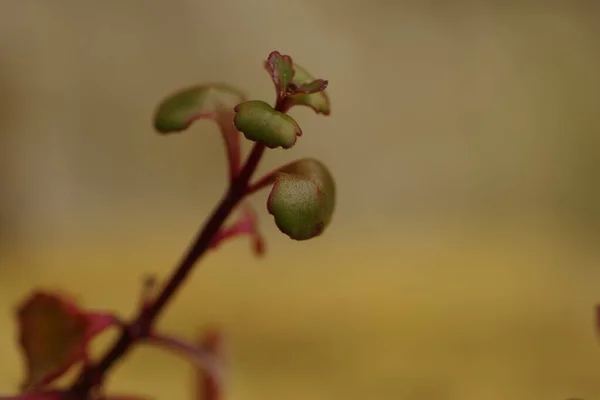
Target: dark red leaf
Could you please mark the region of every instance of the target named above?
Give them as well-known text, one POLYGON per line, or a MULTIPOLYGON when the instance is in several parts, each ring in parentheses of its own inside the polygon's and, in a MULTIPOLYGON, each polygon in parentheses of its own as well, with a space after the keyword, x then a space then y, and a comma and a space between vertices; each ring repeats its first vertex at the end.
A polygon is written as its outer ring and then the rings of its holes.
POLYGON ((25 380, 22 386, 24 390, 31 390, 48 384, 66 372, 70 367, 79 362, 87 360, 87 348, 91 339, 109 327, 117 323, 117 318, 107 313, 86 312, 80 309, 75 302, 64 295, 60 294, 38 291, 31 294, 18 309, 19 330, 19 340, 24 357, 27 371, 25 380))

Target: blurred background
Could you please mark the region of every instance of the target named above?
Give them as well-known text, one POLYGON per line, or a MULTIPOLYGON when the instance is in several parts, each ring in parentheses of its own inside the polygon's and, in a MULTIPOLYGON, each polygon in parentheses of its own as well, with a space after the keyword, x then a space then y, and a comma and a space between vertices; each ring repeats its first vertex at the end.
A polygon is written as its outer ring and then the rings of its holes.
MULTIPOLYGON (((339 199, 333 223, 319 239, 297 244, 278 232, 264 207, 267 191, 254 197, 269 250, 263 261, 253 258, 247 238, 234 240, 206 258, 160 323, 163 329, 192 339, 203 326, 217 324, 228 335, 229 399, 343 399, 472 400, 600 399, 600 347, 594 330, 593 307, 600 299, 600 180, 600 23, 600 2, 524 1, 256 0, 106 0, 2 0, 0 6, 0 306, 0 390, 13 393, 22 379, 22 365, 15 345, 14 307, 31 287, 64 288, 77 295, 87 307, 116 309, 125 316, 133 313, 145 274, 166 276, 224 190, 226 171, 221 139, 212 123, 203 121, 184 134, 161 138, 151 130, 151 117, 158 100, 176 89, 200 82, 225 81, 244 88, 251 97, 272 102, 273 89, 261 63, 273 49, 290 55, 315 75, 329 80, 333 114, 327 118, 303 108, 291 111, 306 133, 293 149, 270 151, 259 167, 262 172, 307 154, 322 159, 337 177, 339 199)), ((120 392, 147 394, 156 399, 190 399, 190 365, 158 350, 139 348, 112 374, 109 385, 120 392)))

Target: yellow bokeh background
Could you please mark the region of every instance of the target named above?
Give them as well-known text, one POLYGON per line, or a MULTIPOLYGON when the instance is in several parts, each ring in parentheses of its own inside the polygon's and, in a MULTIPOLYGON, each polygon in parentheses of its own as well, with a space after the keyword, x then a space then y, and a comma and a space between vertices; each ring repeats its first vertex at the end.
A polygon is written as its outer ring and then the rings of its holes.
MULTIPOLYGON (((248 238, 240 238, 207 255, 160 322, 162 330, 193 339, 203 327, 217 325, 227 334, 228 399, 352 399, 469 400, 600 398, 600 347, 595 330, 594 307, 600 300, 599 252, 600 94, 600 5, 594 2, 458 0, 454 1, 319 0, 281 1, 138 0, 91 2, 71 0, 6 0, 0 3, 0 325, 0 391, 14 393, 24 373, 15 340, 14 306, 34 287, 67 289, 92 309, 115 309, 125 317, 133 313, 145 275, 165 278, 224 189, 226 172, 220 136, 209 122, 198 123, 187 133, 163 138, 151 131, 151 115, 159 99, 175 89, 202 82, 225 81, 244 88, 252 97, 271 102, 274 92, 261 62, 274 49, 290 55, 314 74, 329 80, 333 114, 326 118, 301 109, 291 111, 305 132, 293 149, 270 151, 259 167, 261 174, 295 158, 311 155, 324 161, 336 176, 339 197, 333 223, 319 239, 297 244, 278 232, 265 208, 266 191, 253 196, 269 251, 262 261, 252 256, 248 238)), ((108 383, 114 392, 143 394, 159 399, 192 399, 190 365, 160 350, 140 346, 112 373, 108 383)), ((111 337, 102 337, 97 352, 111 337)))

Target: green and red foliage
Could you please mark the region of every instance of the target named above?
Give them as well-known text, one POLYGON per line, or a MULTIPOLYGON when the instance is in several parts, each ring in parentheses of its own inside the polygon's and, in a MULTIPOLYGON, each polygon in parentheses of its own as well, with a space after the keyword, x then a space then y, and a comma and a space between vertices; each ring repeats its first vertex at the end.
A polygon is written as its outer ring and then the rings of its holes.
POLYGON ((20 345, 24 360, 25 374, 19 394, 0 398, 0 400, 72 400, 87 399, 134 400, 151 398, 151 394, 128 395, 105 393, 104 384, 112 367, 123 360, 133 347, 142 343, 171 351, 176 355, 184 356, 198 368, 197 399, 218 400, 223 399, 222 346, 221 331, 206 332, 199 341, 190 341, 155 330, 154 323, 202 257, 211 249, 218 249, 226 240, 243 235, 251 237, 254 253, 259 256, 265 253, 264 240, 258 230, 257 215, 245 199, 256 191, 271 186, 266 208, 273 217, 277 227, 291 239, 301 241, 322 235, 332 218, 335 204, 335 183, 325 164, 312 158, 296 160, 254 180, 254 173, 266 150, 276 148, 291 149, 303 133, 299 125, 287 112, 294 106, 306 106, 323 115, 330 115, 329 99, 325 91, 328 81, 315 79, 288 56, 275 51, 270 54, 264 64, 275 86, 276 96, 274 107, 261 100, 248 100, 242 91, 221 83, 198 85, 176 91, 161 102, 154 113, 153 128, 162 135, 185 131, 200 120, 212 120, 219 128, 223 137, 229 169, 229 185, 219 204, 200 229, 192 244, 163 286, 144 293, 138 312, 130 321, 122 320, 112 312, 87 310, 66 294, 51 291, 33 290, 19 305, 17 313, 20 345), (89 358, 89 347, 95 337, 109 328, 120 330, 120 335, 97 361, 89 358), (56 380, 75 368, 80 369, 74 381, 65 387, 56 385, 56 380), (240 143, 242 137, 255 143, 249 155, 243 161, 240 143), (241 212, 238 219, 226 226, 225 221, 239 207, 241 212))

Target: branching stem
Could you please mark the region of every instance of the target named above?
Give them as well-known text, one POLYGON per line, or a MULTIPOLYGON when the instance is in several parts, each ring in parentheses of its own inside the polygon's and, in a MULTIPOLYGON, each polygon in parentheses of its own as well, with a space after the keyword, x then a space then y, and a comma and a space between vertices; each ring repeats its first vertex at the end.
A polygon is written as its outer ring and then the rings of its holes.
POLYGON ((208 220, 200 231, 173 273, 156 298, 141 309, 137 317, 127 326, 114 344, 99 361, 86 367, 70 390, 70 394, 76 399, 86 399, 93 387, 103 380, 105 373, 129 351, 133 345, 148 335, 157 318, 165 308, 176 292, 180 289, 195 265, 210 247, 213 239, 226 219, 238 204, 247 194, 248 183, 258 164, 265 150, 265 146, 257 142, 253 148, 238 176, 232 181, 228 190, 208 220))

